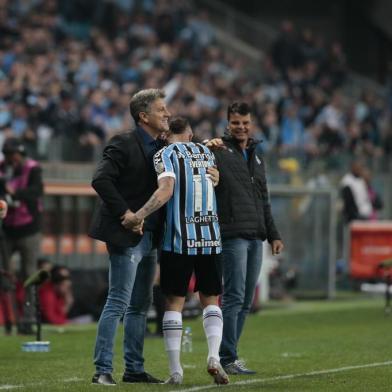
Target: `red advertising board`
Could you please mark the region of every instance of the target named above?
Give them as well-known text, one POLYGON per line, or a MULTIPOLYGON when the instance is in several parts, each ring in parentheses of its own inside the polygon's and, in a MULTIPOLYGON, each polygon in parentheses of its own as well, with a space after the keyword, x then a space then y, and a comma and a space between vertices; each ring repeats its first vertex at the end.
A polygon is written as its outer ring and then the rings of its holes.
POLYGON ((353 278, 364 279, 374 278, 381 276, 380 271, 378 267, 381 262, 392 258, 392 221, 354 221, 350 226, 350 273, 353 278))

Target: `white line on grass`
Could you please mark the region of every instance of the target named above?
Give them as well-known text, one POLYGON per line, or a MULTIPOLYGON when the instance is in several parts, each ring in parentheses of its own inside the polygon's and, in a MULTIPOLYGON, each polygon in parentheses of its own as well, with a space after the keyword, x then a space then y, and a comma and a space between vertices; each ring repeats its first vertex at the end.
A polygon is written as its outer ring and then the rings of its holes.
MULTIPOLYGON (((368 364, 348 366, 339 368, 321 370, 304 373, 285 375, 267 378, 261 379, 250 379, 236 382, 228 384, 228 386, 236 386, 252 384, 263 383, 275 381, 285 380, 297 378, 328 374, 342 372, 352 370, 377 367, 386 366, 392 365, 392 361, 385 361, 387 362, 372 363, 368 364)), ((215 388, 220 386, 209 384, 211 385, 198 386, 185 389, 180 389, 169 391, 172 392, 191 392, 205 390, 215 388)))
MULTIPOLYGON (((15 385, 7 384, 0 385, 0 390, 8 390, 20 388, 36 386, 44 385, 47 383, 42 382, 38 382, 36 383, 32 383, 15 385)), ((76 377, 71 377, 73 378, 64 379, 63 382, 66 383, 79 382, 84 380, 84 379, 76 377)))
POLYGON ((72 378, 64 379, 63 382, 67 383, 76 382, 83 381, 84 379, 77 377, 70 377, 72 378))

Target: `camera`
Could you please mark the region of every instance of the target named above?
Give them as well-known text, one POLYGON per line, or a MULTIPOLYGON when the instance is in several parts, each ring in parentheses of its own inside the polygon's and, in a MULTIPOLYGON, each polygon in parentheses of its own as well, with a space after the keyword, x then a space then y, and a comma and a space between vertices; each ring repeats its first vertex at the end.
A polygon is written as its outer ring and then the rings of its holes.
POLYGON ((20 202, 16 200, 13 199, 11 195, 7 193, 6 189, 6 185, 7 179, 5 176, 0 176, 0 198, 5 200, 7 203, 9 208, 10 207, 18 207, 20 204, 20 202))

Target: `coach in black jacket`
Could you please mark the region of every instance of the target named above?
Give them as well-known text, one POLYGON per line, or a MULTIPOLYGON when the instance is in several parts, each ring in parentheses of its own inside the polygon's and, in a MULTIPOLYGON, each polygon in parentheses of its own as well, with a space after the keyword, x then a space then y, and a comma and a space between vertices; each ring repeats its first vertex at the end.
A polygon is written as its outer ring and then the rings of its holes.
POLYGON ((92 381, 95 384, 115 385, 112 375, 113 347, 117 326, 122 316, 124 327, 124 350, 125 370, 123 382, 138 382, 157 383, 161 382, 144 371, 143 345, 147 312, 151 303, 152 287, 156 264, 156 244, 160 229, 159 224, 161 220, 158 215, 153 215, 145 222, 143 236, 132 232, 132 216, 150 197, 157 187, 152 157, 163 146, 157 139, 162 132, 168 131, 168 123, 169 113, 164 102, 164 92, 156 89, 141 90, 131 98, 130 110, 137 126, 135 131, 113 137, 105 148, 91 184, 100 197, 100 204, 94 216, 90 232, 92 237, 106 242, 110 260, 108 297, 99 321, 94 360, 96 371, 92 381))
POLYGON ((125 227, 122 223, 122 217, 131 211, 136 211, 143 206, 157 187, 156 174, 150 167, 153 151, 158 151, 160 142, 146 136, 145 131, 140 127, 134 131, 114 136, 103 151, 103 158, 99 163, 93 178, 92 185, 100 197, 98 207, 95 212, 90 230, 90 235, 95 238, 114 246, 123 247, 134 247, 141 241, 142 237, 125 227))
POLYGON ((220 176, 220 181, 216 189, 218 212, 222 238, 222 265, 224 284, 222 307, 224 325, 223 330, 223 337, 220 352, 221 362, 227 373, 232 374, 251 374, 255 372, 246 368, 243 362, 238 360, 237 347, 246 317, 249 312, 260 271, 262 259, 262 243, 266 238, 270 242, 273 254, 279 254, 284 247, 272 217, 266 181, 264 163, 261 157, 257 155, 255 149, 256 145, 251 138, 251 118, 249 106, 245 103, 234 103, 228 107, 228 128, 229 136, 222 139, 226 149, 218 149, 214 150, 220 176))

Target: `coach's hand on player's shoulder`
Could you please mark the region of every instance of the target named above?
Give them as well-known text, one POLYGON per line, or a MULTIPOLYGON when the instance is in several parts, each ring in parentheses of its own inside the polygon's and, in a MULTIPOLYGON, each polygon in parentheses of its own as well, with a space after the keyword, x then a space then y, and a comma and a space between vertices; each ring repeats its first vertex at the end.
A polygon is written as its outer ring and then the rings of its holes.
POLYGON ((132 230, 136 227, 144 225, 143 224, 143 219, 138 218, 135 213, 134 213, 128 209, 121 218, 121 224, 127 229, 132 229, 132 230))
POLYGON ((213 166, 207 168, 207 173, 209 174, 213 184, 213 186, 217 186, 219 182, 219 172, 217 168, 213 166))
POLYGON ((207 139, 203 141, 203 144, 207 147, 211 149, 227 149, 222 139, 220 138, 215 138, 209 140, 207 139))
POLYGON ((280 240, 273 240, 271 244, 272 255, 276 255, 280 254, 283 250, 284 246, 283 242, 280 240))

